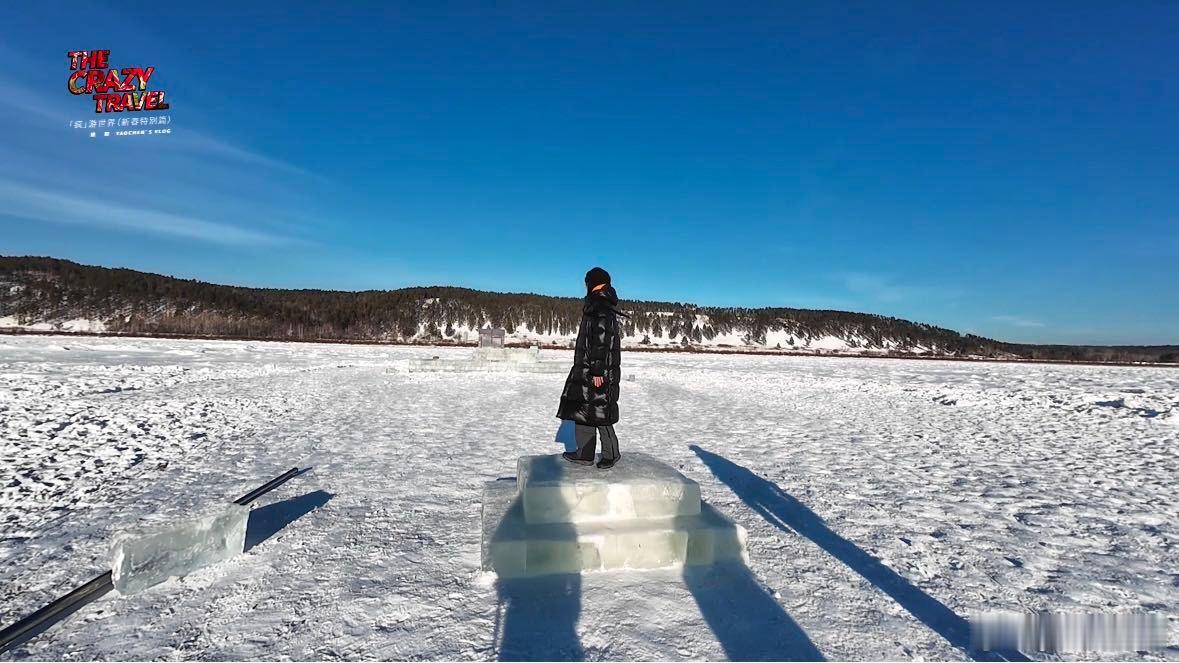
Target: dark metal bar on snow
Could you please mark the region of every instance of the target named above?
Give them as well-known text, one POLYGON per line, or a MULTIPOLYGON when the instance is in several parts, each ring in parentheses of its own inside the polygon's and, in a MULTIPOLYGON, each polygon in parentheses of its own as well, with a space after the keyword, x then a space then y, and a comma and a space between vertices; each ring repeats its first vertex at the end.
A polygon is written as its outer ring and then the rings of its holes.
POLYGON ((246 505, 256 500, 263 495, 273 490, 300 473, 299 468, 293 467, 286 472, 235 500, 235 504, 246 505))
MULTIPOLYGON (((13 624, 0 630, 0 653, 3 653, 37 635, 78 609, 106 594, 113 588, 112 572, 107 571, 13 624)), ((278 487, 301 472, 296 467, 256 488, 234 501, 238 505, 246 505, 278 487)))
POLYGON ((107 571, 62 597, 41 608, 27 617, 0 631, 0 654, 42 632, 64 617, 105 594, 113 588, 111 571, 107 571))

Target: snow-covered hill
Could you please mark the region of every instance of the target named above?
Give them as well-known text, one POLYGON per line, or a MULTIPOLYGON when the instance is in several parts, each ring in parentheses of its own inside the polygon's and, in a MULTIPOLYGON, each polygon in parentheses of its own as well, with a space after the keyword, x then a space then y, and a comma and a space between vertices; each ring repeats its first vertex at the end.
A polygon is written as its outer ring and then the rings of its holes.
MULTIPOLYGON (((267 290, 205 284, 127 270, 90 267, 48 258, 0 258, 0 329, 39 331, 178 335, 321 340, 363 340, 420 343, 473 343, 479 328, 491 326, 507 328, 509 343, 567 347, 575 338, 580 308, 578 299, 492 293, 445 287, 357 293, 267 290)), ((949 330, 877 315, 794 309, 738 309, 624 300, 619 307, 632 316, 624 321, 624 347, 775 351, 813 353, 1009 354, 976 337, 963 337, 949 330)))
MULTIPOLYGON (((474 343, 479 327, 505 327, 509 343, 567 347, 575 338, 581 306, 579 298, 485 292, 446 286, 358 292, 259 289, 211 284, 121 269, 94 267, 48 258, 0 258, 0 329, 282 340, 370 341, 441 344, 474 343)), ((732 308, 624 299, 618 307, 630 316, 623 320, 625 347, 823 354, 906 355, 1118 361, 1179 361, 1179 348, 1034 346, 1004 343, 926 324, 873 314, 785 308, 732 308)))
MULTIPOLYGON (((751 338, 748 332, 734 331, 696 340, 684 335, 672 336, 667 329, 654 334, 650 329, 633 331, 623 337, 623 346, 629 348, 689 348, 699 350, 736 350, 757 351, 780 350, 785 352, 863 354, 908 353, 918 355, 952 353, 952 351, 940 346, 906 345, 894 339, 881 339, 877 342, 852 334, 809 335, 802 331, 777 330, 766 333, 764 340, 751 338)), ((73 333, 118 333, 119 325, 103 319, 25 316, 6 315, 0 318, 0 330, 73 333)), ((392 340, 414 343, 447 343, 468 344, 478 342, 478 327, 443 320, 448 333, 440 334, 431 330, 430 325, 422 323, 416 333, 403 334, 392 340)), ((561 333, 550 330, 535 330, 526 325, 519 325, 506 334, 506 343, 513 345, 537 344, 547 347, 571 347, 576 337, 576 333, 561 333)), ((708 315, 702 315, 697 318, 701 325, 709 325, 708 315)), ((483 326, 493 326, 489 320, 483 326)))

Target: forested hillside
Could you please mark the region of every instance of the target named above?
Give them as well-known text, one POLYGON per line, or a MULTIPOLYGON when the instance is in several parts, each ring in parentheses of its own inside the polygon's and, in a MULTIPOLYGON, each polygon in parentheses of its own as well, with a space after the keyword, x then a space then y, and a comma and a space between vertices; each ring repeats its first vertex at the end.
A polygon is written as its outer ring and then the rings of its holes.
MULTIPOLYGON (((59 259, 36 257, 0 257, 0 327, 135 334, 165 334, 293 340, 352 340, 398 342, 470 342, 476 329, 487 325, 505 327, 511 341, 565 345, 576 335, 581 300, 530 294, 505 294, 442 286, 359 292, 265 289, 218 285, 123 269, 87 266, 59 259)), ((1004 343, 925 324, 872 314, 784 308, 724 308, 675 303, 624 300, 619 307, 631 316, 624 320, 627 346, 893 354, 915 354, 1110 361, 1179 361, 1176 346, 1138 347, 1037 346, 1004 343)))

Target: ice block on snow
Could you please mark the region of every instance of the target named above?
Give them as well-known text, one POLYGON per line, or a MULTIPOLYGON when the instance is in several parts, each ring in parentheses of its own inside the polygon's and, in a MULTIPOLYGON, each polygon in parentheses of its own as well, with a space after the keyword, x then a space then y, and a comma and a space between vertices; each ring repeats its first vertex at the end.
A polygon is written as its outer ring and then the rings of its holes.
POLYGON ((149 526, 138 527, 118 532, 113 539, 111 551, 112 580, 115 588, 122 594, 133 594, 171 578, 184 576, 204 567, 230 558, 243 552, 250 507, 231 503, 217 505, 197 516, 149 526))
POLYGON ((583 523, 699 515, 701 510, 699 485, 666 464, 646 454, 631 452, 624 453, 618 464, 607 472, 590 466, 575 465, 555 455, 524 456, 519 459, 517 468, 524 516, 528 523, 583 523))
POLYGON ((746 561, 745 531, 711 507, 697 502, 696 514, 656 518, 625 518, 612 521, 531 523, 526 520, 516 481, 496 481, 484 485, 483 502, 482 568, 504 578, 623 569, 650 569, 711 564, 723 561, 746 561))
POLYGON ((501 362, 524 363, 536 363, 540 361, 539 347, 534 346, 526 349, 520 348, 484 347, 478 348, 475 353, 475 361, 480 362, 501 362))

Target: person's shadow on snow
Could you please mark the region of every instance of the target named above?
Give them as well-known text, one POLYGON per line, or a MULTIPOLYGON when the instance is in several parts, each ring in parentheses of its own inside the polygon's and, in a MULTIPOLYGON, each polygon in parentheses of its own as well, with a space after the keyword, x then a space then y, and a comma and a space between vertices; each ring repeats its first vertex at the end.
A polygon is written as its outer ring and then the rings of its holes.
POLYGON ((581 579, 578 573, 533 577, 501 579, 496 580, 497 597, 502 610, 501 622, 497 624, 498 661, 584 661, 585 654, 576 629, 581 610, 581 579))
POLYGON ((562 420, 555 436, 555 441, 563 444, 566 452, 573 452, 577 451, 576 433, 576 426, 574 422, 570 420, 562 420))
MULTIPOLYGON (((736 562, 704 567, 685 567, 682 572, 683 581, 699 608, 702 616, 730 660, 823 661, 823 657, 806 634, 757 580, 744 564, 736 562)), ((546 576, 496 579, 496 588, 498 604, 494 639, 500 661, 541 660, 559 661, 584 660, 586 654, 576 630, 582 608, 582 585, 580 573, 566 573, 546 576)), ((507 522, 521 519, 522 506, 517 496, 491 537, 500 539, 507 522)), ((559 537, 571 543, 577 542, 577 529, 572 525, 564 525, 559 537)), ((557 523, 549 528, 563 527, 557 523)))
POLYGON ((684 568, 683 579, 696 602, 704 618, 730 661, 824 661, 825 659, 801 627, 764 588, 744 563, 735 561, 707 566, 689 566, 684 568))
MULTIPOLYGON (((694 598, 706 623, 713 632, 729 661, 821 661, 825 659, 800 627, 765 590, 742 562, 732 562, 713 566, 685 567, 682 578, 694 598)), ((581 661, 586 657, 576 628, 581 612, 581 578, 578 573, 496 580, 497 599, 502 611, 497 627, 498 661, 581 661)))
MULTIPOLYGON (((576 630, 581 611, 581 578, 579 574, 562 573, 542 576, 512 578, 498 577, 495 583, 497 598, 497 611, 493 641, 497 648, 498 660, 505 661, 540 660, 557 661, 576 661, 584 659, 585 653, 576 630)), ((523 506, 518 495, 512 501, 492 535, 493 542, 505 537, 505 528, 511 528, 510 523, 523 521, 523 506)), ((555 524, 550 526, 563 539, 576 542, 576 532, 572 525, 555 524)))
POLYGON ((694 445, 688 446, 720 481, 724 483, 748 506, 771 524, 786 532, 805 536, 830 555, 846 565, 893 599, 911 614, 954 646, 964 650, 978 660, 1029 660, 1017 652, 1003 652, 1003 656, 986 652, 971 651, 969 622, 965 619, 851 542, 832 531, 818 515, 774 484, 744 467, 694 445))

